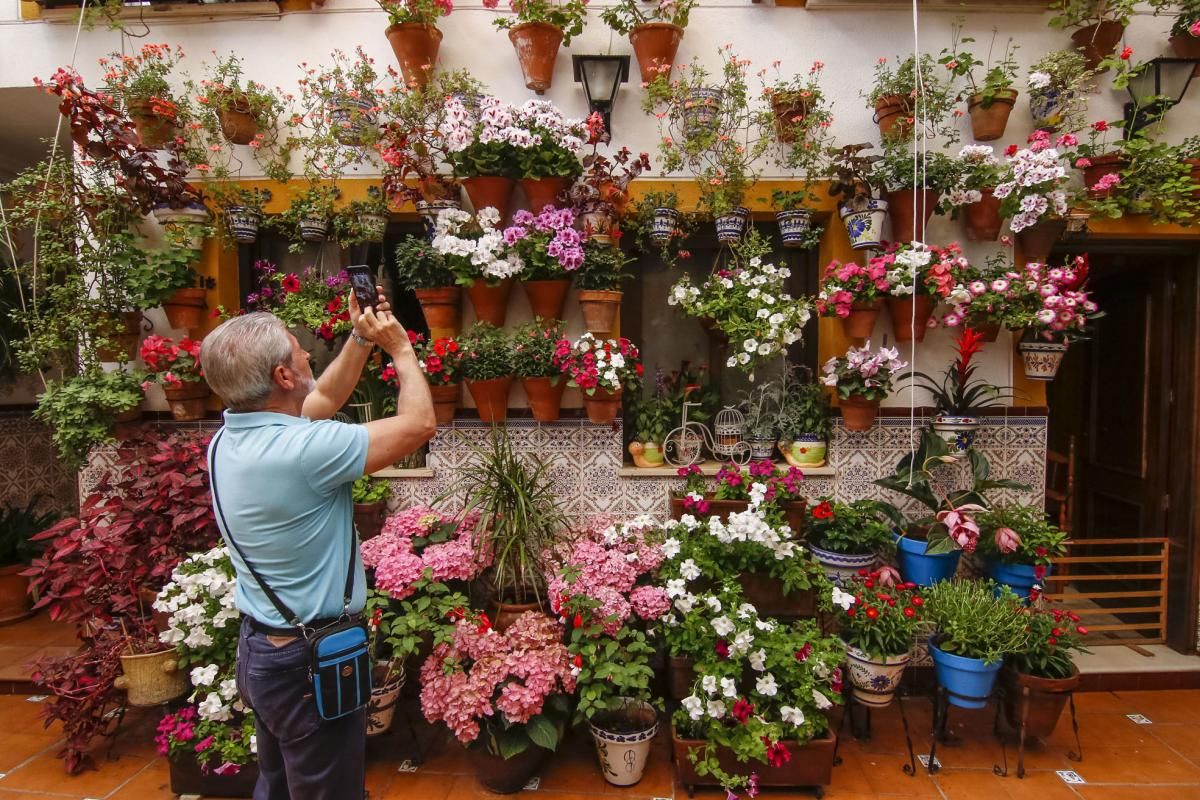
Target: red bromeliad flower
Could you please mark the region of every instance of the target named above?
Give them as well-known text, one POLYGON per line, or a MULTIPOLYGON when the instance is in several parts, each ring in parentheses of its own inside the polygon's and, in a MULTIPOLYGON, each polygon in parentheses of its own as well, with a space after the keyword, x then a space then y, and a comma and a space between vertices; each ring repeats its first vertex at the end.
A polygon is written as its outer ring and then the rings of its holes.
POLYGON ((956 362, 957 379, 961 391, 966 385, 970 377, 970 363, 974 355, 981 353, 983 335, 969 327, 964 327, 956 341, 956 350, 959 356, 956 362))
POLYGON ((755 706, 744 698, 739 698, 734 704, 730 714, 740 723, 744 725, 755 710, 755 706))

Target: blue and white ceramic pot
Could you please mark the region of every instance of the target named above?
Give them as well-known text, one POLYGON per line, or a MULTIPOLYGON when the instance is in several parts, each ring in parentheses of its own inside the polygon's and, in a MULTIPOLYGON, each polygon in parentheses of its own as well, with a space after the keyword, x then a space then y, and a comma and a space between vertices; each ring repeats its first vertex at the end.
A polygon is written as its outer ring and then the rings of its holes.
POLYGON ((652 741, 657 733, 659 725, 655 709, 648 704, 638 701, 628 700, 624 709, 611 718, 621 722, 622 731, 608 730, 604 725, 612 723, 608 720, 589 722, 602 772, 608 782, 617 786, 631 786, 641 781, 647 761, 652 741))
POLYGON ((952 452, 965 452, 973 445, 979 428, 981 424, 978 417, 970 416, 958 416, 943 414, 936 414, 931 423, 931 427, 949 446, 952 452))
POLYGON ((859 554, 848 554, 825 550, 809 543, 810 549, 829 580, 840 586, 848 579, 856 576, 861 569, 869 569, 875 565, 877 558, 875 553, 859 554))
POLYGON ((225 208, 225 213, 227 225, 230 234, 236 242, 244 244, 251 244, 256 241, 259 228, 263 215, 256 209, 240 206, 230 206, 225 208))
POLYGON ((737 207, 732 212, 716 217, 715 222, 718 242, 740 242, 745 235, 749 221, 749 210, 744 207, 737 207))
POLYGON ((680 214, 676 209, 668 207, 655 208, 652 223, 652 227, 650 235, 652 242, 660 245, 668 243, 672 237, 677 226, 680 214))
POLYGON ((905 668, 912 658, 909 653, 878 659, 855 647, 847 644, 847 665, 854 691, 855 701, 867 707, 876 708, 884 707, 890 704, 899 685, 905 668))
POLYGON ((851 205, 845 205, 840 208, 839 213, 847 231, 853 249, 867 249, 879 247, 882 239, 883 222, 887 214, 888 204, 886 200, 872 199, 868 200, 862 209, 857 209, 851 205))
POLYGON ((776 211, 776 220, 784 247, 794 248, 802 246, 805 238, 811 229, 812 211, 808 209, 799 209, 776 211))

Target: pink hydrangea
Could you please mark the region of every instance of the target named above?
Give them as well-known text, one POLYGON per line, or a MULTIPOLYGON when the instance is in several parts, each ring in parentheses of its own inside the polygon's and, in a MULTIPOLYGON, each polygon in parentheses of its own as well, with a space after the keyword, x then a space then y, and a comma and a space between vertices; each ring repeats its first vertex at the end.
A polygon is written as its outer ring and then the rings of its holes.
POLYGON ((671 601, 663 588, 656 586, 640 586, 632 590, 629 597, 631 606, 635 614, 643 620, 655 620, 667 613, 671 606, 671 601))
POLYGON ((474 531, 479 519, 478 513, 473 512, 460 521, 451 515, 440 513, 428 506, 418 505, 388 517, 385 521, 380 534, 364 542, 361 547, 364 565, 374 569, 376 588, 388 592, 394 599, 404 599, 413 593, 413 585, 429 569, 431 578, 438 581, 475 579, 491 562, 490 554, 477 547, 474 531), (427 545, 418 553, 413 541, 414 537, 425 537, 450 527, 451 537, 443 542, 427 545))

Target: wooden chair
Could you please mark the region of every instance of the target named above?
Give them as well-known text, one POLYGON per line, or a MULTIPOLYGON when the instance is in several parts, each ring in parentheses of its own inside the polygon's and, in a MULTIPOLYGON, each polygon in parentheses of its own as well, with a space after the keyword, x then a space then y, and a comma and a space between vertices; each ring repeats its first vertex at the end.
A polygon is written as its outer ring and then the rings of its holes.
POLYGON ((1044 493, 1046 514, 1060 529, 1069 534, 1072 530, 1076 460, 1076 438, 1072 436, 1069 440, 1069 450, 1066 456, 1052 450, 1047 450, 1046 476, 1044 493))

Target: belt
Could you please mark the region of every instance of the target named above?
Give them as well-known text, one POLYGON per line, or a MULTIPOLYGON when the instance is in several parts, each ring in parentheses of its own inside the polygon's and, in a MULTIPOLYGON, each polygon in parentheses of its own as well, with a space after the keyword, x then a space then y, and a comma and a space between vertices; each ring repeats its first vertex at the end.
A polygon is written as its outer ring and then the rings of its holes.
MULTIPOLYGON (((253 631, 266 635, 282 637, 298 637, 303 634, 296 626, 278 627, 265 624, 252 617, 246 616, 253 631)), ((321 618, 305 623, 305 627, 311 629, 318 629, 326 627, 340 621, 341 617, 321 618)), ((350 615, 351 620, 359 619, 361 615, 350 615)))

